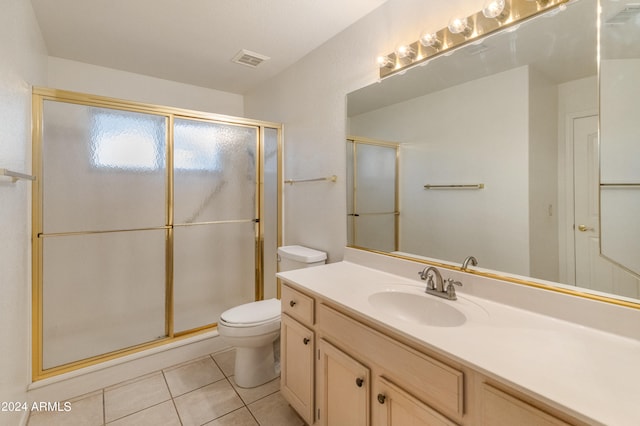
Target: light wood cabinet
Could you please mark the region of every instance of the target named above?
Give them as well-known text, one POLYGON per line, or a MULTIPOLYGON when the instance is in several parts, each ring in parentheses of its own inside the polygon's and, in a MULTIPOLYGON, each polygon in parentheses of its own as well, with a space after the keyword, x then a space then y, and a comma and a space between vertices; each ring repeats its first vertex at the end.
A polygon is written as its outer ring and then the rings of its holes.
POLYGON ((308 424, 314 424, 314 405, 315 401, 314 388, 315 384, 314 380, 315 364, 314 360, 315 350, 315 332, 283 312, 281 319, 281 394, 304 420, 308 424))
POLYGON ((424 403, 398 386, 383 377, 376 378, 376 393, 373 412, 373 425, 378 426, 416 426, 420 425, 429 426, 455 426, 456 424, 440 414, 424 403))
POLYGON ((370 370, 365 366, 323 339, 320 339, 318 344, 320 359, 318 366, 318 375, 319 422, 323 425, 332 426, 342 425, 349 426, 366 426, 370 424, 369 416, 370 392, 370 370))
POLYGON ((391 330, 383 329, 354 313, 319 298, 314 298, 284 283, 282 290, 282 362, 281 393, 308 425, 347 426, 439 426, 586 425, 570 416, 502 384, 492 386, 496 381, 469 367, 460 364, 404 338, 391 330))
POLYGON ((402 386, 407 392, 415 395, 445 415, 455 420, 462 419, 464 412, 464 373, 379 332, 324 304, 318 303, 316 329, 319 334, 337 345, 359 361, 375 370, 376 375, 383 376, 402 386))
POLYGON ((501 390, 494 387, 487 383, 483 383, 481 399, 483 403, 482 422, 482 426, 510 426, 514 425, 525 426, 568 426, 569 424, 554 416, 501 390))

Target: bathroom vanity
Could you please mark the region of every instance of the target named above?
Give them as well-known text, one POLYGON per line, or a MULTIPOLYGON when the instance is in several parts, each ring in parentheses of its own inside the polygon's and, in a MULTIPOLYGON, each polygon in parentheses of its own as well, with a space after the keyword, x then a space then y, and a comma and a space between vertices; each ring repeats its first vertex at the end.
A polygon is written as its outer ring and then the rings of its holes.
MULTIPOLYGON (((441 268, 442 276, 463 282, 456 301, 443 300, 424 293, 424 282, 414 278, 424 265, 347 248, 345 261, 315 268, 282 273, 281 390, 284 397, 309 425, 529 425, 640 424, 640 365, 640 342, 636 337, 585 326, 566 314, 567 305, 555 316, 551 315, 562 295, 441 268), (368 267, 367 263, 383 265, 380 269, 368 267), (530 306, 525 311, 518 303, 530 306)), ((621 316, 611 321, 638 321, 638 312, 622 309, 621 316)), ((580 300, 576 303, 594 303, 591 315, 603 318, 611 313, 598 312, 598 302, 580 300)))

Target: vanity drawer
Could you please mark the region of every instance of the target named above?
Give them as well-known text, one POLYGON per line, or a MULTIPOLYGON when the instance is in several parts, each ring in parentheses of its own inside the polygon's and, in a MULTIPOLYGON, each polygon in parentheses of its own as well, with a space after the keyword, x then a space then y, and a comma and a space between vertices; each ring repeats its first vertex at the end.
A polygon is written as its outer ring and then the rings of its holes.
POLYGON ((282 312, 287 314, 301 322, 307 325, 314 325, 314 299, 284 284, 281 289, 281 298, 282 312))
POLYGON ((464 399, 464 376, 462 372, 390 338, 321 303, 319 303, 317 314, 317 329, 338 345, 362 358, 376 364, 390 380, 399 383, 417 397, 445 415, 450 415, 458 419, 462 418, 464 411, 463 403, 464 399))

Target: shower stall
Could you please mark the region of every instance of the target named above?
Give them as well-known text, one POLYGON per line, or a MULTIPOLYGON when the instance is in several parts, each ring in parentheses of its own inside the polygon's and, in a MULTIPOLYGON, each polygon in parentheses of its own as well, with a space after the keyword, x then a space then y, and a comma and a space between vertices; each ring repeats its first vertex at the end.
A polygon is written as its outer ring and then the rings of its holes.
POLYGON ((214 328, 221 312, 233 306, 276 295, 276 251, 279 243, 280 165, 281 125, 47 89, 34 89, 33 102, 34 143, 33 232, 33 375, 36 380, 162 344, 214 328))

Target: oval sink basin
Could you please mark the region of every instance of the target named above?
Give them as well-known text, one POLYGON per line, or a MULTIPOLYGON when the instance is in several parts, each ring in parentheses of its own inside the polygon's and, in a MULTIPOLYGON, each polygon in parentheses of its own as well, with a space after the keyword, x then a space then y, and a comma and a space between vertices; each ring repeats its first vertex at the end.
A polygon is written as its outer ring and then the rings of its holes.
POLYGON ((386 314, 405 321, 431 326, 444 327, 452 327, 459 326, 465 323, 466 319, 465 315, 454 307, 430 296, 393 291, 385 291, 372 294, 368 299, 369 303, 375 308, 386 314))

